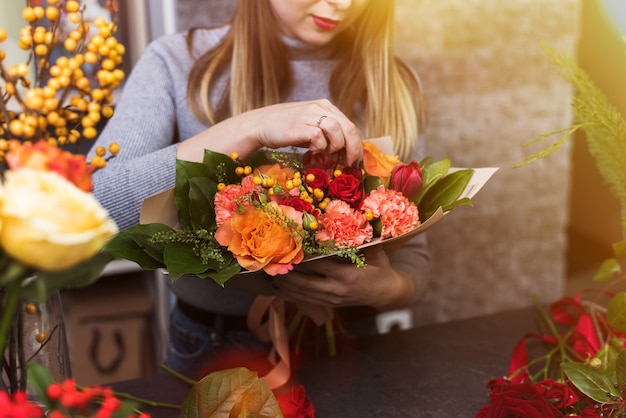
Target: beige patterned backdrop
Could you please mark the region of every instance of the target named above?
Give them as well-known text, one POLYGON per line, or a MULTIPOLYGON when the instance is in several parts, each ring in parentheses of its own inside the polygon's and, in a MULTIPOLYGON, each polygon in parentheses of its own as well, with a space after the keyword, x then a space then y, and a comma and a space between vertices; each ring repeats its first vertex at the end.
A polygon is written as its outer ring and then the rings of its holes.
MULTIPOLYGON (((437 159, 447 156, 458 166, 497 166, 500 170, 474 200, 474 208, 462 207, 429 232, 433 264, 432 290, 418 310, 416 318, 418 324, 473 316, 531 304, 533 295, 538 292, 544 301, 554 300, 564 292, 570 157, 567 149, 523 168, 513 169, 513 165, 541 147, 523 148, 523 143, 539 134, 566 126, 570 120, 571 88, 558 77, 540 46, 541 41, 560 51, 574 54, 578 33, 580 0, 398 0, 398 53, 410 62, 421 76, 430 109, 430 124, 426 135, 427 153, 437 159)), ((236 0, 177 0, 179 29, 210 22, 222 22, 232 11, 236 0)))

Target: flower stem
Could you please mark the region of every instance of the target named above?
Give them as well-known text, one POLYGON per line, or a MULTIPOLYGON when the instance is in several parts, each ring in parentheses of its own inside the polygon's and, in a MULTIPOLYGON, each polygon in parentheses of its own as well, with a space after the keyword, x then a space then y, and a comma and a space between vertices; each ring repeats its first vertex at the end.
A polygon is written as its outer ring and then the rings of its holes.
POLYGON ((160 367, 167 372, 178 378, 183 381, 191 385, 194 385, 198 382, 194 380, 189 378, 165 365, 166 364, 161 364, 160 367))
POLYGON ((143 398, 138 397, 134 395, 127 393, 118 392, 114 392, 116 397, 132 401, 134 401, 147 406, 160 407, 176 409, 181 409, 181 405, 165 403, 155 401, 143 398))
POLYGON ((4 353, 7 343, 9 332, 14 316, 17 311, 20 299, 20 293, 22 280, 27 276, 27 269, 15 266, 14 268, 9 269, 9 273, 15 274, 15 278, 9 281, 10 285, 6 300, 6 304, 3 310, 2 317, 0 320, 0 353, 4 353))

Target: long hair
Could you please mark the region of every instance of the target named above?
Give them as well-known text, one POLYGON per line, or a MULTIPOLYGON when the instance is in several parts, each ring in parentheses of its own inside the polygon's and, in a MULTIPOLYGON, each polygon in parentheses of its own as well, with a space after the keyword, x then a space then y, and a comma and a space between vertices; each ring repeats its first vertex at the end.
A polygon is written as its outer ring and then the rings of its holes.
MULTIPOLYGON (((411 69, 395 56, 394 48, 395 20, 395 0, 371 0, 355 25, 338 35, 338 63, 329 81, 329 89, 333 103, 350 118, 356 120, 355 108, 360 105, 364 110, 364 120, 360 121, 366 130, 363 134, 367 137, 391 136, 396 154, 402 159, 406 159, 416 145, 419 131, 426 122, 426 110, 419 83, 411 69)), ((279 103, 289 92, 292 82, 287 52, 276 29, 278 25, 268 0, 240 0, 229 31, 217 46, 200 56, 192 68, 188 84, 188 99, 191 110, 202 122, 214 124, 232 115, 237 115, 256 108, 279 103), (217 80, 230 67, 230 80, 219 103, 215 107, 210 103, 209 94, 217 80)), ((188 35, 188 45, 191 49, 193 30, 188 35)))

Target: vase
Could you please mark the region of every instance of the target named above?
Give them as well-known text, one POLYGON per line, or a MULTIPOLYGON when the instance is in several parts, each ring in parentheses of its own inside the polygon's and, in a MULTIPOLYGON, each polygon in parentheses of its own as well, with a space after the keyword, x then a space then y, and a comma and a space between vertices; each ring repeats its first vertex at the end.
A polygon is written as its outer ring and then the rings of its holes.
POLYGON ((50 374, 53 380, 59 382, 71 377, 69 354, 64 317, 60 292, 56 291, 43 302, 21 302, 11 325, 6 349, 3 357, 0 362, 2 366, 2 380, 0 389, 13 393, 18 390, 25 391, 31 400, 37 396, 29 386, 26 373, 28 364, 36 362, 44 366, 50 374))

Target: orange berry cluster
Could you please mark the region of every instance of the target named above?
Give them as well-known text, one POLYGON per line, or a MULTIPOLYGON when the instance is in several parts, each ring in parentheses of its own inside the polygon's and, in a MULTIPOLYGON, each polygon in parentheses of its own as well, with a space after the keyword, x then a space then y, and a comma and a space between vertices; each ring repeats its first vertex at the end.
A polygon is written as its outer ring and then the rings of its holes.
MULTIPOLYGON (((47 6, 26 6, 21 13, 27 24, 20 31, 18 45, 22 49, 30 52, 28 63, 6 65, 6 52, 0 48, 0 76, 5 81, 0 102, 0 138, 33 142, 40 139, 46 139, 60 146, 76 143, 83 139, 94 139, 98 135, 97 124, 104 118, 113 116, 112 93, 126 77, 121 67, 125 48, 114 36, 117 30, 116 24, 103 18, 97 18, 92 22, 98 32, 90 34, 90 24, 83 19, 84 7, 76 0, 47 0, 47 6), (64 39, 57 39, 63 15, 72 26, 64 39), (58 56, 52 63, 52 55, 54 47, 62 44, 68 54, 58 56), (94 69, 95 77, 90 78, 86 66, 94 69)), ((0 28, 0 42, 6 41, 7 31, 0 28)), ((99 154, 99 165, 106 160, 99 154)))

